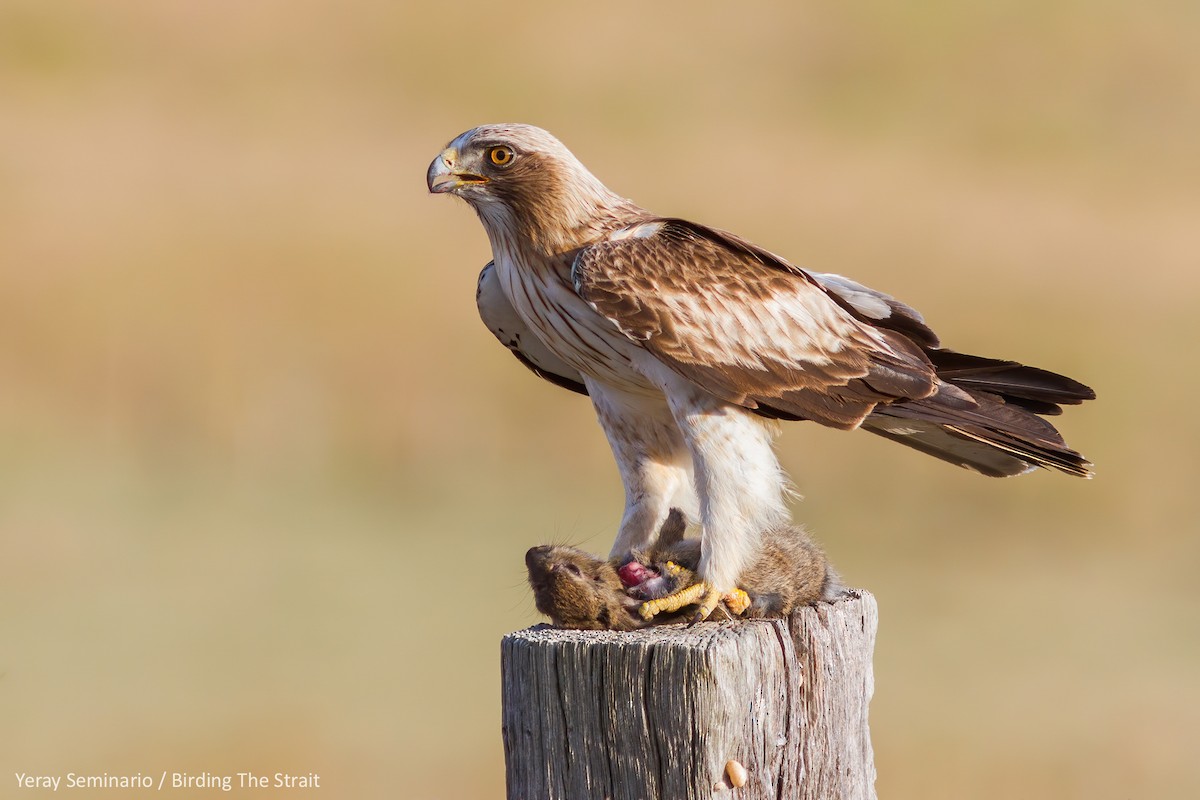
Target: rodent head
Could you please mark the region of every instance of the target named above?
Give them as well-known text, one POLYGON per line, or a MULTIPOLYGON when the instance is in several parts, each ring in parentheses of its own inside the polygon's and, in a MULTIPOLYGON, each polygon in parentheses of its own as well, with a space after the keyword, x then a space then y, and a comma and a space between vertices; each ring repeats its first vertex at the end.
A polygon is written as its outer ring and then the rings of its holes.
POLYGON ((612 565, 585 552, 571 547, 545 545, 531 548, 526 555, 526 563, 537 609, 560 627, 583 629, 604 629, 627 630, 637 625, 628 608, 636 603, 625 595, 621 581, 612 565))

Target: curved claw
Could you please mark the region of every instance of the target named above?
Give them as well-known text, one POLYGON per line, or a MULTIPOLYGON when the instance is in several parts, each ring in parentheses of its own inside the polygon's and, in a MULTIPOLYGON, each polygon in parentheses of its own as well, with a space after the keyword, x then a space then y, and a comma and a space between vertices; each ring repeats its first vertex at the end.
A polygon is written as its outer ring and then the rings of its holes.
POLYGON ((706 584, 697 584, 705 586, 705 591, 699 602, 699 607, 690 624, 694 625, 709 618, 712 613, 720 604, 726 595, 718 590, 706 584))

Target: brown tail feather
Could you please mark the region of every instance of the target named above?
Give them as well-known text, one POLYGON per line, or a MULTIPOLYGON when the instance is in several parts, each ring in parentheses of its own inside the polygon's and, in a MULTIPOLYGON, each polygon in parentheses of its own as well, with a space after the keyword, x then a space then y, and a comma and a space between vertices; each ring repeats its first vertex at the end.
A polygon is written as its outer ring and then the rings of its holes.
POLYGON ((926 350, 942 384, 934 395, 923 399, 878 406, 862 426, 868 430, 936 457, 991 476, 1018 475, 1040 466, 1080 477, 1092 477, 1091 465, 1081 454, 1069 448, 1055 427, 1037 415, 1057 415, 1065 404, 1077 404, 1096 397, 1092 388, 1065 376, 1012 361, 985 358, 939 349, 926 350))
POLYGON ((1007 403, 1023 407, 1038 414, 1061 414, 1060 405, 1072 405, 1095 399, 1095 392, 1088 386, 1062 375, 1013 361, 993 359, 959 353, 953 351, 935 349, 926 351, 940 379, 969 391, 981 390, 1001 397, 1007 403))

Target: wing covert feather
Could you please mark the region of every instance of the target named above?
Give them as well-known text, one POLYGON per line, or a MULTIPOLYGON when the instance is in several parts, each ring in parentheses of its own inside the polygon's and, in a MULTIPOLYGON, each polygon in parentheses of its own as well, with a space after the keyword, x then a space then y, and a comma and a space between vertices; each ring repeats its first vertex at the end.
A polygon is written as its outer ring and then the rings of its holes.
POLYGON ((835 427, 854 428, 878 402, 925 397, 935 389, 934 369, 918 345, 899 332, 865 322, 809 274, 774 255, 728 233, 674 219, 660 219, 582 249, 575 258, 572 275, 579 294, 629 338, 639 342, 673 370, 725 400, 775 416, 813 419, 835 427))
POLYGON ((914 309, 889 295, 837 274, 810 272, 810 276, 824 287, 833 296, 839 300, 858 318, 878 327, 891 329, 901 333, 924 348, 940 348, 939 338, 926 324, 922 315, 914 309))

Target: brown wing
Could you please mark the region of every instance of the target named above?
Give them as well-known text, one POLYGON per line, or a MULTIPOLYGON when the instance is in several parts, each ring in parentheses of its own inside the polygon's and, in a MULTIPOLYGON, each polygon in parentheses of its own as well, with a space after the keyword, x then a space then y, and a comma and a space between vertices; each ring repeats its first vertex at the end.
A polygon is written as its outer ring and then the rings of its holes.
POLYGON ((572 270, 577 291, 593 308, 678 373, 725 400, 776 417, 813 420, 840 428, 855 428, 877 403, 926 397, 935 389, 934 369, 920 347, 901 332, 873 325, 809 274, 735 236, 681 220, 665 219, 644 223, 579 251, 572 270))

